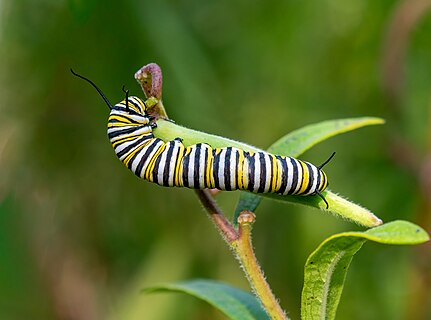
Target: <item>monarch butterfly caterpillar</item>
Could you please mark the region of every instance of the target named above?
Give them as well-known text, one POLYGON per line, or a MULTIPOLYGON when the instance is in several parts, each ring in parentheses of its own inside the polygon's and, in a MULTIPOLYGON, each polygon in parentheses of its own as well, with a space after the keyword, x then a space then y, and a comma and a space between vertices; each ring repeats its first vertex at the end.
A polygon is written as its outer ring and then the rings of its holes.
POLYGON ((246 190, 256 193, 274 193, 284 195, 317 195, 321 197, 329 208, 328 202, 321 193, 328 185, 327 175, 321 170, 333 157, 335 152, 321 166, 316 166, 310 163, 290 157, 275 155, 265 152, 248 152, 235 147, 213 148, 204 142, 188 146, 183 145, 181 137, 167 142, 153 136, 152 130, 156 127, 155 119, 148 114, 146 104, 139 98, 134 96, 128 97, 128 91, 122 90, 127 94, 124 100, 113 106, 99 88, 90 80, 78 74, 71 70, 74 75, 87 81, 96 89, 111 110, 108 120, 108 136, 116 154, 126 167, 139 177, 162 186, 173 187, 185 187, 195 189, 213 188, 221 190, 246 190))

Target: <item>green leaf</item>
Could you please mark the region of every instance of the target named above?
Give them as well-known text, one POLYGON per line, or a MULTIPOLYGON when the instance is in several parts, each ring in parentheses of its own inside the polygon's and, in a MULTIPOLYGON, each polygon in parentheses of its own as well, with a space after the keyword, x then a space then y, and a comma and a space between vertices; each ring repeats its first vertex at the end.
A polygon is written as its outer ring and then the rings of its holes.
POLYGON ((409 222, 403 221, 394 221, 372 229, 362 232, 347 232, 334 235, 325 240, 308 258, 305 266, 304 277, 304 286, 302 294, 302 303, 301 314, 303 320, 314 319, 334 319, 342 291, 347 271, 354 254, 361 248, 364 243, 368 240, 383 244, 404 245, 420 244, 429 240, 429 235, 421 228, 409 222))
MULTIPOLYGON (((384 120, 380 118, 370 117, 362 117, 358 118, 350 118, 324 121, 322 122, 305 126, 290 133, 281 138, 268 148, 268 152, 275 154, 297 157, 318 143, 339 134, 349 132, 362 127, 372 125, 383 124, 384 120)), ((329 155, 331 152, 328 152, 328 157, 329 155)), ((323 162, 326 159, 322 159, 323 162)))
POLYGON ((269 318, 258 300, 251 294, 241 290, 216 281, 206 280, 192 280, 177 283, 160 285, 145 289, 144 291, 148 293, 155 292, 182 292, 198 298, 209 303, 218 309, 231 319, 236 320, 257 320, 255 319, 269 320, 269 318))
MULTIPOLYGON (((290 133, 281 138, 268 148, 268 152, 279 155, 284 155, 293 157, 297 157, 310 148, 320 142, 336 135, 354 130, 369 125, 383 124, 384 120, 379 118, 369 117, 363 117, 361 118, 352 118, 326 121, 306 126, 290 133)), ((327 190, 325 197, 329 202, 338 203, 343 202, 343 207, 339 206, 335 207, 330 204, 329 209, 332 213, 342 216, 359 224, 370 227, 381 224, 381 220, 376 217, 369 211, 334 194, 327 190)), ((326 210, 326 205, 320 197, 316 196, 301 197, 283 196, 264 194, 258 195, 247 192, 241 192, 240 198, 234 214, 234 222, 236 223, 237 218, 242 211, 247 210, 254 212, 261 201, 261 196, 271 197, 283 201, 299 203, 326 210)))

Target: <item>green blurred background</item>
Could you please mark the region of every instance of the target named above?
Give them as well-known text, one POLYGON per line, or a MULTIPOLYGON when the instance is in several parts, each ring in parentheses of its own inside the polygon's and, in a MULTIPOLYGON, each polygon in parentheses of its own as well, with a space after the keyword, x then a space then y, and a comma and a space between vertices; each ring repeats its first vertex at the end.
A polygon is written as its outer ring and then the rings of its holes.
MULTIPOLYGON (((212 278, 248 290, 245 278, 191 190, 164 188, 136 179, 116 158, 106 136, 107 108, 92 87, 69 74, 70 67, 95 81, 114 104, 123 98, 123 83, 135 95, 144 96, 132 75, 143 65, 154 61, 162 67, 164 79, 164 103, 170 117, 179 124, 243 141, 264 148, 283 135, 305 125, 329 119, 362 116, 379 116, 387 119, 387 125, 366 128, 325 141, 301 158, 320 164, 335 150, 338 154, 326 170, 331 180, 331 189, 372 210, 385 221, 405 219, 431 230, 431 0, 391 1, 351 0, 293 1, 106 1, 2 0, 0 6, 0 319, 225 319, 223 315, 196 299, 178 294, 143 295, 139 290, 157 283, 195 278, 212 278)), ((431 249, 429 244, 413 247, 395 247, 367 244, 353 260, 338 312, 338 319, 431 319, 431 249)), ((361 228, 313 209, 266 201, 258 208, 254 234, 256 253, 276 294, 293 319, 298 319, 304 264, 307 256, 330 234, 361 228)), ((228 215, 234 210, 238 192, 221 193, 217 199, 228 215)))

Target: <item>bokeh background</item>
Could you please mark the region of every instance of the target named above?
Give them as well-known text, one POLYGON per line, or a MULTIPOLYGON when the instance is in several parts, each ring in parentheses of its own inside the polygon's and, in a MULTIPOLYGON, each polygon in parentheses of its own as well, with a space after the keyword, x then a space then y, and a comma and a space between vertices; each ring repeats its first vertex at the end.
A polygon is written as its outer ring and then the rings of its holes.
MULTIPOLYGON (((94 80, 114 103, 123 98, 123 83, 135 95, 144 96, 132 74, 149 61, 159 63, 164 73, 163 99, 169 115, 179 124, 243 141, 264 148, 283 135, 305 125, 329 119, 363 116, 379 116, 388 120, 385 126, 369 127, 327 140, 301 157, 318 164, 336 150, 337 156, 326 169, 331 181, 331 189, 367 207, 385 221, 404 219, 414 222, 431 231, 431 0, 388 1, 352 0, 293 1, 190 1, 2 0, 0 10, 0 319, 225 319, 222 314, 194 298, 178 294, 143 295, 139 290, 158 283, 196 278, 212 278, 249 290, 244 276, 191 190, 158 187, 140 180, 122 166, 114 154, 106 136, 107 107, 90 85, 70 75, 69 67, 94 80)), ((393 247, 368 243, 353 259, 338 312, 338 319, 431 319, 431 249, 429 244, 413 247, 393 247)), ((258 210, 254 233, 255 248, 270 284, 291 317, 298 320, 304 263, 308 256, 329 234, 362 228, 312 209, 264 200, 258 210)), ((237 191, 218 195, 219 204, 230 216, 238 198, 237 191)))

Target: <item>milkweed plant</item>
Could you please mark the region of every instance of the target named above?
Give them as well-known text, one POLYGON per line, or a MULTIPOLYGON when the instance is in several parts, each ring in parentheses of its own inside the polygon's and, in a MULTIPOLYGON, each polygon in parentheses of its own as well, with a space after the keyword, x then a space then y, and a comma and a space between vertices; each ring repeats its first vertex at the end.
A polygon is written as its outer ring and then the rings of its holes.
MULTIPOLYGON (((231 222, 217 205, 215 198, 218 190, 201 188, 195 191, 205 210, 244 271, 251 288, 252 294, 220 282, 200 279, 160 285, 143 289, 147 293, 164 291, 186 293, 209 303, 226 315, 229 319, 240 320, 288 319, 287 315, 274 295, 255 256, 252 241, 252 227, 256 219, 255 211, 264 197, 313 207, 351 221, 368 229, 362 232, 345 232, 333 235, 323 241, 307 259, 304 269, 304 281, 301 300, 301 316, 302 320, 317 319, 335 319, 337 309, 341 296, 347 271, 353 257, 367 241, 395 245, 410 245, 423 243, 429 240, 429 236, 422 228, 407 221, 394 221, 385 223, 367 209, 354 203, 327 189, 317 187, 325 175, 319 176, 320 167, 309 166, 310 171, 306 173, 306 165, 302 163, 304 175, 300 176, 302 181, 315 179, 314 188, 308 185, 309 195, 305 191, 294 195, 282 195, 275 193, 254 193, 242 191, 231 222)), ((162 102, 162 73, 158 64, 150 63, 137 71, 135 77, 145 93, 146 99, 142 105, 148 117, 143 120, 145 125, 152 121, 150 132, 152 139, 182 143, 181 149, 203 143, 214 148, 236 148, 245 154, 256 154, 264 151, 243 143, 182 127, 170 121, 162 102)), ((271 145, 264 153, 296 158, 316 144, 336 135, 367 126, 383 124, 383 119, 372 117, 361 117, 326 121, 306 126, 286 135, 271 145)), ((123 104, 116 104, 127 112, 113 113, 114 108, 100 90, 89 80, 71 71, 77 76, 91 83, 100 93, 111 110, 110 124, 111 134, 110 138, 115 150, 117 145, 136 137, 122 137, 120 142, 115 141, 115 131, 127 130, 120 126, 125 123, 130 126, 134 121, 142 121, 137 118, 124 116, 134 104, 140 103, 141 99, 132 97, 130 102, 126 89, 126 98, 123 104)), ((117 155, 126 165, 135 152, 127 145, 116 150, 117 155), (123 149, 127 150, 131 155, 124 153, 123 149)), ((147 172, 146 180, 158 179, 154 172, 147 172)), ((270 177, 271 182, 281 178, 280 174, 277 178, 270 177)), ((298 189, 307 190, 305 184, 298 189)), ((169 166, 165 155, 165 166, 169 166)), ((198 178, 198 172, 193 175, 198 178)), ((205 185, 210 184, 205 179, 205 185)), ((164 181, 168 180, 165 174, 164 181)))

